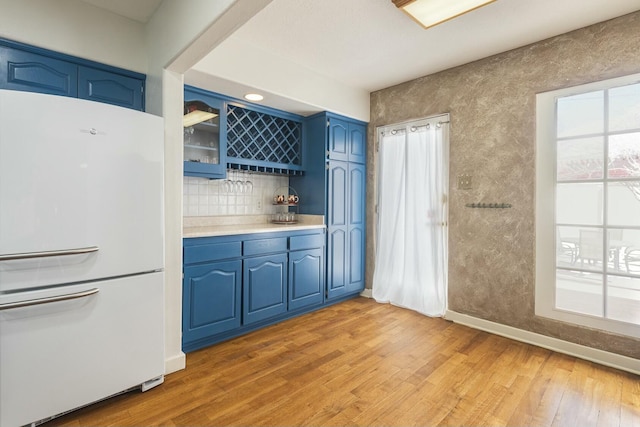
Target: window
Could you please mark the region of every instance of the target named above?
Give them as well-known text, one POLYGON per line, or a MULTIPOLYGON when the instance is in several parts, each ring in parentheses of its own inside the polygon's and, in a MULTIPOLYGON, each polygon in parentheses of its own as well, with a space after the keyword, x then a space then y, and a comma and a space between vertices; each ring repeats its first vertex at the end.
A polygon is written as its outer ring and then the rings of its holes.
POLYGON ((536 315, 632 336, 640 337, 640 75, 624 77, 537 95, 537 166, 536 215, 536 315))

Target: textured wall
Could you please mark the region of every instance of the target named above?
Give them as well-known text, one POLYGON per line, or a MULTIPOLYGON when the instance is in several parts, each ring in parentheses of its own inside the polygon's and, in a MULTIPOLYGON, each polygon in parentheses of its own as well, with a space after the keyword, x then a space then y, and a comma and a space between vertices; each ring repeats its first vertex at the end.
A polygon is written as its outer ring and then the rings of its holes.
MULTIPOLYGON (((375 145, 375 127, 447 112, 451 114, 450 147, 449 278, 449 310, 640 359, 640 341, 540 318, 534 315, 535 287, 535 98, 537 93, 640 72, 640 12, 628 15, 439 73, 427 76, 373 93, 371 97, 371 118, 369 127, 368 236, 373 236, 375 225, 374 209, 376 160, 375 145), (475 202, 512 203, 512 209, 469 209, 464 204, 475 202), (473 174, 473 189, 457 191, 454 177, 464 173, 473 174)), ((367 286, 371 287, 374 263, 374 239, 370 238, 367 249, 367 286)))

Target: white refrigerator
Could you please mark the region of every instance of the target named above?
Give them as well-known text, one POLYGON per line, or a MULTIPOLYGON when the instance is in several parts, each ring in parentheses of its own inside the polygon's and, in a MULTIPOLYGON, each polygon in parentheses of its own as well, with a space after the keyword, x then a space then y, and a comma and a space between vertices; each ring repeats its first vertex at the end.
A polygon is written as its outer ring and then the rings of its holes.
POLYGON ((163 172, 163 118, 141 112, 84 100, 26 92, 0 90, 0 426, 7 427, 37 423, 126 390, 141 387, 143 391, 162 382, 164 373, 163 172))

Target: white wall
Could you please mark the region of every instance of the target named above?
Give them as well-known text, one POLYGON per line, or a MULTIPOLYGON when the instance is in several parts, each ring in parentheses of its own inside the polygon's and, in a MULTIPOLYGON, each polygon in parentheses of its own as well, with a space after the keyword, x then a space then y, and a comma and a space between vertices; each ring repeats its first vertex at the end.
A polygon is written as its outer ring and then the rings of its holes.
MULTIPOLYGON (((193 70, 203 73, 213 73, 220 78, 232 81, 288 99, 318 108, 316 111, 330 111, 368 122, 370 115, 370 100, 368 91, 354 88, 320 74, 313 70, 259 49, 252 45, 236 37, 230 37, 193 67, 193 70), (256 66, 260 68, 260 73, 255 73, 256 66)), ((233 93, 229 95, 241 98, 242 94, 233 93)))
MULTIPOLYGON (((149 62, 147 74, 147 111, 157 114, 162 116, 162 78, 164 69, 168 69, 178 74, 182 74, 200 57, 193 46, 201 35, 235 0, 218 0, 214 2, 206 0, 190 0, 187 7, 185 1, 175 0, 164 0, 149 21, 145 30, 149 62), (180 58, 183 63, 176 63, 180 58), (195 57, 190 61, 186 58, 195 57)), ((182 98, 178 101, 182 104, 182 98)))
POLYGON ((167 374, 184 368, 186 364, 186 359, 181 347, 182 291, 182 202, 181 192, 183 167, 182 147, 183 83, 182 75, 165 69, 162 74, 162 110, 165 116, 165 173, 164 177, 165 215, 165 366, 167 374))
POLYGON ((147 57, 144 34, 144 24, 104 11, 86 3, 76 0, 0 0, 0 37, 38 46, 142 73, 147 73, 147 57))
POLYGON ((182 231, 183 129, 182 125, 183 103, 183 73, 272 0, 237 1, 233 0, 191 0, 187 2, 180 0, 164 0, 147 25, 146 32, 149 60, 147 76, 147 111, 164 116, 165 120, 165 330, 165 353, 167 373, 184 368, 186 360, 181 350, 182 290, 182 231))
POLYGON ((146 27, 146 34, 149 63, 147 78, 147 111, 160 115, 165 116, 165 175, 164 179, 165 199, 165 366, 167 373, 185 368, 186 358, 181 349, 182 291, 182 186, 183 164, 182 156, 183 136, 182 118, 183 112, 183 79, 182 74, 185 70, 175 64, 176 59, 181 56, 198 55, 188 51, 199 37, 235 0, 218 1, 214 3, 204 0, 190 0, 189 7, 185 7, 185 2, 177 0, 165 0, 151 18, 146 27))

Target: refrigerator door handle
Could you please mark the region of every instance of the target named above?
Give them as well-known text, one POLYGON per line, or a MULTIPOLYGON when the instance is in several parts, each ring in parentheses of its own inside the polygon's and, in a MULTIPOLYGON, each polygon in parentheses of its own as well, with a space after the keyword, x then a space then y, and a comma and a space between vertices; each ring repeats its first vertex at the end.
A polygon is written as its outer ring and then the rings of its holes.
POLYGON ((0 304, 0 311, 4 310, 30 306, 49 303, 62 301, 86 297, 93 295, 99 292, 98 288, 91 289, 75 293, 62 295, 51 297, 29 300, 10 303, 0 304))
POLYGON ((61 256, 76 255, 85 254, 95 252, 99 250, 99 247, 95 246, 89 246, 89 247, 69 249, 48 251, 34 252, 23 253, 9 254, 0 255, 0 261, 5 261, 27 259, 61 256))

